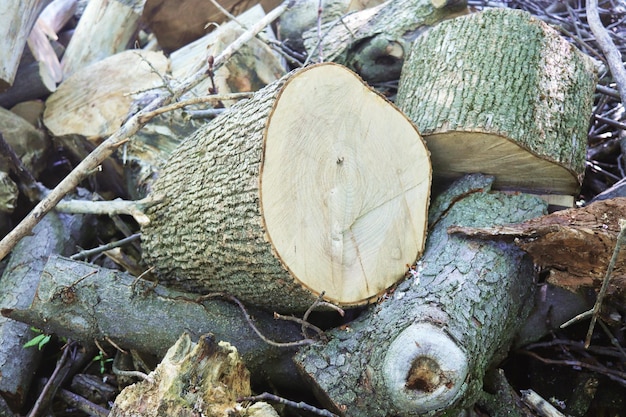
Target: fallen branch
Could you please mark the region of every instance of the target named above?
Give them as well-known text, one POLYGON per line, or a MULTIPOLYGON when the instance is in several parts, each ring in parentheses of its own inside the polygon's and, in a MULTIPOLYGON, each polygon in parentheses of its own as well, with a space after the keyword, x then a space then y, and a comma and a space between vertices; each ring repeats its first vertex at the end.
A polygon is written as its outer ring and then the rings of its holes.
MULTIPOLYGON (((75 169, 69 174, 10 232, 0 241, 0 260, 6 256, 20 239, 28 234, 47 212, 53 209, 65 195, 71 191, 99 165, 130 137, 142 128, 148 121, 143 118, 146 114, 175 101, 187 91, 192 88, 205 78, 207 68, 204 67, 183 81, 173 94, 165 92, 147 105, 140 111, 131 117, 113 134, 77 165, 75 169)), ((214 60, 213 65, 214 70, 222 65, 243 45, 269 24, 281 15, 289 6, 289 1, 285 1, 239 37, 214 60)))
POLYGON ((605 56, 612 75, 617 85, 622 101, 626 100, 626 70, 623 65, 621 54, 615 45, 601 22, 598 11, 598 0, 586 0, 587 20, 591 30, 594 35, 597 42, 605 56))

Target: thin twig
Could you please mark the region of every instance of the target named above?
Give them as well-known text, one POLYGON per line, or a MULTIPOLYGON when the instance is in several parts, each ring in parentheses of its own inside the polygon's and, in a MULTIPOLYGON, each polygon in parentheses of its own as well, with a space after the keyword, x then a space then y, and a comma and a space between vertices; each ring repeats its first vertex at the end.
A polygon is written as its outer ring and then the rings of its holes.
POLYGON ((626 233, 626 219, 620 219, 619 223, 620 229, 614 249, 600 290, 597 296, 592 312, 591 320, 585 341, 585 347, 590 346, 591 339, 595 324, 598 318, 603 299, 606 294, 611 277, 620 252, 622 242, 626 233))
POLYGON ((3 155, 7 157, 12 171, 18 176, 21 185, 20 189, 32 203, 40 200, 43 194, 43 187, 39 185, 30 170, 24 165, 11 146, 4 138, 0 131, 0 155, 3 155))
POLYGON ((137 233, 126 238, 90 249, 81 251, 71 256, 70 255, 70 259, 77 260, 81 260, 93 255, 98 254, 111 249, 122 246, 126 244, 139 239, 141 235, 137 233))
POLYGON ((600 48, 605 56, 612 75, 617 85, 618 90, 620 94, 623 103, 626 99, 626 69, 624 69, 621 55, 602 23, 599 16, 598 9, 598 0, 586 0, 586 13, 589 26, 600 48))
POLYGON ((530 356, 546 364, 555 365, 561 365, 579 368, 583 368, 602 374, 626 387, 626 373, 610 368, 590 364, 584 361, 572 360, 561 360, 544 358, 537 354, 526 350, 522 350, 518 353, 530 356))
POLYGON ((250 401, 248 402, 268 401, 275 402, 289 406, 298 409, 305 410, 318 415, 325 417, 338 417, 338 416, 325 409, 320 409, 303 402, 296 402, 265 392, 259 395, 239 398, 236 402, 243 402, 250 401))
POLYGON ((52 374, 48 380, 34 405, 26 417, 34 417, 40 415, 40 410, 46 402, 50 401, 52 391, 56 389, 60 383, 58 378, 62 371, 68 372, 68 357, 71 351, 74 347, 72 343, 65 345, 61 356, 58 360, 52 374))
POLYGON ((143 199, 135 201, 124 200, 102 201, 70 200, 63 200, 58 203, 55 209, 60 212, 78 214, 102 214, 106 215, 123 214, 133 216, 140 225, 148 224, 149 220, 145 214, 145 209, 162 201, 160 197, 154 195, 150 195, 143 199))
MULTIPOLYGON (((142 128, 146 121, 142 121, 146 114, 177 100, 206 77, 206 67, 204 67, 183 81, 174 94, 167 92, 153 100, 140 111, 129 118, 116 132, 103 142, 78 164, 54 189, 50 191, 19 224, 0 241, 0 260, 5 258, 21 238, 30 233, 43 216, 55 207, 64 196, 70 192, 99 165, 130 137, 142 128)), ((281 15, 288 7, 290 1, 285 1, 245 32, 225 49, 214 61, 214 68, 220 67, 243 45, 281 15)))
POLYGON ((140 120, 142 123, 145 119, 146 122, 158 115, 175 110, 191 105, 205 103, 214 101, 231 100, 237 100, 251 97, 254 93, 250 92, 240 92, 238 93, 234 93, 217 95, 217 94, 198 97, 180 101, 157 109, 151 112, 144 114, 140 120))
POLYGON ((215 298, 220 298, 228 300, 236 304, 240 308, 244 315, 244 317, 251 328, 263 341, 270 345, 282 348, 288 348, 309 345, 317 342, 312 339, 303 339, 298 341, 288 342, 277 342, 267 338, 256 326, 244 305, 234 296, 224 293, 211 293, 202 296, 195 300, 190 300, 184 297, 177 297, 177 299, 183 299, 189 301, 194 301, 201 304, 205 300, 215 298))

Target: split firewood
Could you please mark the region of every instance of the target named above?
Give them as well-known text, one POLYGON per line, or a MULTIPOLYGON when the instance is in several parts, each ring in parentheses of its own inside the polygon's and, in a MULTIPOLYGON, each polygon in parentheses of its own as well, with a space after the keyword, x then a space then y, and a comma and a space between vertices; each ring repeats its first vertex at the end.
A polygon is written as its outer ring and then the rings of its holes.
MULTIPOLYGON (((70 216, 62 214, 52 213, 45 216, 43 220, 35 227, 33 235, 23 239, 15 248, 0 280, 0 307, 13 309, 26 308, 30 305, 35 295, 40 276, 49 256, 53 254, 70 254, 74 249, 74 245, 81 240, 87 229, 81 216, 70 216)), ((23 345, 36 335, 26 324, 4 317, 0 317, 0 366, 3 370, 0 374, 0 393, 10 404, 14 410, 19 410, 30 392, 29 388, 40 361, 42 351, 35 349, 26 349, 23 345)))
POLYGON ((0 93, 9 88, 13 83, 23 51, 26 45, 27 39, 35 23, 40 12, 49 2, 49 0, 23 0, 25 1, 10 2, 3 6, 3 10, 0 14, 0 93))
POLYGON ((118 0, 94 0, 89 2, 68 45, 62 60, 63 76, 66 79, 80 69, 127 49, 131 44, 138 30, 140 18, 145 0, 122 1, 118 0))
MULTIPOLYGON (((57 83, 44 63, 37 61, 32 55, 28 49, 24 53, 12 86, 2 93, 0 93, 0 107, 9 108, 24 101, 36 99, 41 99, 46 97, 56 90, 57 83)), ((54 50, 60 56, 64 49, 56 43, 54 50)))
POLYGON ((398 105, 417 125, 424 136, 431 152, 435 178, 452 179, 468 172, 480 172, 496 176, 496 187, 550 194, 565 194, 571 207, 584 173, 587 130, 596 82, 594 66, 590 59, 558 35, 554 29, 525 12, 509 9, 492 9, 443 22, 415 41, 409 58, 404 65, 397 98, 398 105))
POLYGON ((403 114, 344 67, 331 63, 312 66, 291 73, 260 91, 249 100, 236 104, 226 113, 192 135, 175 150, 153 185, 153 194, 163 199, 145 211, 150 221, 141 228, 145 262, 154 266, 162 282, 196 292, 225 291, 252 305, 275 311, 305 311, 323 292, 325 300, 345 306, 361 305, 370 302, 403 277, 407 267, 423 250, 430 185, 430 165, 427 151, 418 132, 403 114))
POLYGON ((91 344, 96 340, 106 344, 108 340, 123 348, 162 356, 183 332, 188 331, 196 338, 205 333, 212 333, 217 339, 226 341, 236 346, 256 382, 266 382, 270 380, 277 386, 287 387, 301 383, 290 359, 298 345, 313 342, 303 337, 300 325, 293 322, 275 320, 272 315, 252 308, 246 310, 259 334, 249 324, 244 313, 235 305, 219 297, 202 299, 198 295, 176 291, 138 279, 130 274, 56 256, 51 256, 39 278, 30 288, 38 288, 31 305, 1 310, 4 316, 36 327, 47 333, 67 337, 82 343, 91 344))
MULTIPOLYGON (((546 281, 574 292, 585 288, 600 289, 620 231, 619 221, 626 218, 626 198, 622 197, 595 202, 585 207, 563 210, 518 224, 485 228, 477 228, 456 226, 449 229, 450 233, 489 239, 514 241, 518 246, 532 256, 536 264, 550 272, 546 281)), ((614 267, 607 295, 615 297, 616 302, 626 302, 626 256, 620 256, 614 267)))
POLYGON ((296 356, 297 364, 327 407, 342 415, 371 417, 394 415, 410 416, 435 415, 472 406, 480 396, 485 371, 505 357, 517 330, 523 323, 532 306, 532 298, 535 288, 533 262, 516 245, 474 240, 446 233, 450 225, 483 225, 504 224, 535 217, 545 212, 546 204, 535 195, 489 192, 493 178, 476 175, 461 179, 435 201, 430 218, 433 226, 429 233, 424 254, 412 272, 412 277, 387 294, 378 305, 372 306, 353 322, 329 332, 330 342, 303 347, 296 356))
POLYGON ((321 40, 317 28, 310 29, 303 34, 304 44, 309 55, 315 59, 320 53, 323 60, 336 62, 348 66, 370 83, 398 79, 405 59, 408 54, 412 40, 438 22, 467 13, 466 2, 462 0, 450 1, 442 4, 433 0, 392 0, 372 8, 351 14, 324 24, 321 28, 321 40))
MULTIPOLYGON (((84 159, 105 137, 115 132, 124 121, 129 117, 134 97, 146 90, 161 87, 168 68, 168 60, 162 53, 137 50, 128 50, 104 59, 78 71, 71 77, 65 80, 47 100, 43 120, 50 133, 72 154, 80 160, 84 159)), ((98 174, 98 178, 107 189, 112 189, 119 195, 126 195, 122 185, 123 168, 112 158, 103 163, 104 171, 98 174)))
POLYGON ((137 383, 127 387, 118 395, 109 417, 134 417, 163 415, 172 416, 185 416, 200 415, 210 417, 222 417, 232 415, 247 417, 279 417, 268 403, 245 407, 237 402, 239 398, 251 396, 250 375, 239 355, 236 347, 226 342, 218 341, 211 335, 203 335, 196 344, 192 341, 189 335, 185 332, 168 351, 162 361, 148 377, 149 380, 137 383))
MULTIPOLYGON (((152 88, 161 87, 169 64, 167 59, 161 52, 146 52, 139 50, 128 50, 111 56, 77 72, 71 77, 66 79, 46 101, 46 106, 43 122, 55 137, 78 135, 91 139, 97 144, 99 140, 113 133, 128 116, 133 102, 133 95, 152 88)), ((82 158, 86 155, 85 151, 76 150, 75 154, 82 158)))
MULTIPOLYGON (((167 52, 172 52, 200 38, 225 23, 227 18, 211 1, 203 0, 181 0, 173 2, 166 0, 146 0, 143 11, 142 20, 151 30, 155 35, 160 46, 167 52)), ((243 0, 220 0, 219 4, 233 15, 238 16, 251 8, 258 7, 262 10, 272 10, 281 3, 277 0, 263 0, 259 1, 243 0)))
MULTIPOLYGON (((208 118, 192 118, 193 112, 200 112, 208 107, 228 107, 236 101, 218 98, 232 93, 256 91, 283 76, 286 72, 280 60, 267 45, 257 39, 253 39, 245 45, 225 64, 183 96, 182 100, 198 97, 206 97, 210 99, 196 105, 191 105, 165 113, 154 118, 136 134, 131 142, 121 150, 126 161, 125 167, 129 193, 135 198, 145 197, 164 162, 180 142, 201 126, 208 123, 208 118), (214 100, 210 100, 211 93, 217 94, 214 100)), ((195 72, 205 64, 209 56, 218 56, 243 32, 238 23, 251 25, 266 16, 261 6, 257 5, 237 17, 237 22, 231 21, 222 25, 203 37, 175 51, 170 55, 171 65, 171 75, 174 80, 182 80, 195 72)), ((272 39, 273 34, 269 28, 264 33, 272 39)))
POLYGON ((72 16, 76 5, 76 0, 53 0, 41 13, 28 38, 28 48, 24 51, 12 86, 0 94, 0 106, 7 108, 24 101, 34 99, 44 98, 54 91, 62 78, 62 72, 59 60, 65 48, 57 41, 57 34, 72 16))

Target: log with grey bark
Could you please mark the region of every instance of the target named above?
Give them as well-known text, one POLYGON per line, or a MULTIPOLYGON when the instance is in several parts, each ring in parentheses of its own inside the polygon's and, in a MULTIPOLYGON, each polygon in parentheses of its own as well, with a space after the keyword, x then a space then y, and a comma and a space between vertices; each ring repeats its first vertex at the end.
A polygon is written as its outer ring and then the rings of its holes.
POLYGON ((596 82, 595 68, 592 60, 559 35, 557 31, 526 12, 509 9, 492 9, 443 22, 416 40, 403 67, 398 90, 397 104, 418 126, 431 152, 434 176, 439 179, 454 179, 470 172, 479 172, 496 176, 496 187, 537 193, 575 195, 580 186, 585 167, 586 138, 596 82))
MULTIPOLYGON (((48 333, 52 333, 86 343, 108 338, 121 347, 159 355, 163 355, 185 330, 196 338, 204 333, 212 333, 217 340, 227 341, 236 346, 257 381, 269 378, 279 385, 293 385, 296 373, 290 360, 295 348, 286 348, 271 346, 261 339, 252 329, 237 306, 221 299, 210 299, 200 303, 195 302, 197 295, 174 291, 136 278, 126 273, 60 257, 50 257, 36 286, 37 292, 31 306, 20 306, 20 310, 3 310, 1 314, 37 327, 48 333)), ((299 326, 292 322, 274 320, 271 315, 252 309, 250 313, 261 332, 268 338, 275 341, 297 341, 303 339, 299 326)))
MULTIPOLYGON (((44 217, 34 229, 33 234, 22 239, 14 249, 0 281, 0 308, 27 308, 33 300, 40 276, 50 255, 62 253, 69 254, 86 229, 82 217, 51 213, 44 217)), ((42 352, 35 348, 25 349, 24 344, 36 335, 26 324, 4 317, 0 317, 0 384, 0 392, 15 410, 20 408, 29 392, 30 383, 39 363, 42 352)))
POLYGON ((424 255, 418 263, 413 277, 402 283, 381 303, 371 307, 349 325, 330 332, 330 343, 302 348, 296 358, 299 368, 312 383, 326 405, 346 416, 434 415, 449 410, 470 407, 480 395, 485 371, 504 357, 516 331, 530 310, 535 285, 532 261, 514 245, 472 240, 447 234, 447 228, 452 225, 467 224, 496 224, 518 222, 544 213, 545 203, 536 197, 523 194, 509 195, 490 191, 492 178, 476 175, 462 179, 436 200, 429 217, 432 225, 424 255))
POLYGON ((228 111, 187 138, 171 155, 153 186, 153 194, 162 197, 161 201, 146 210, 149 222, 141 227, 145 262, 156 267, 160 282, 195 292, 225 291, 252 305, 275 311, 304 311, 323 293, 326 300, 345 306, 361 305, 372 301, 403 277, 407 267, 423 249, 430 184, 430 164, 428 153, 418 132, 405 116, 352 72, 338 64, 324 63, 295 71, 257 92, 251 99, 237 103, 228 111))

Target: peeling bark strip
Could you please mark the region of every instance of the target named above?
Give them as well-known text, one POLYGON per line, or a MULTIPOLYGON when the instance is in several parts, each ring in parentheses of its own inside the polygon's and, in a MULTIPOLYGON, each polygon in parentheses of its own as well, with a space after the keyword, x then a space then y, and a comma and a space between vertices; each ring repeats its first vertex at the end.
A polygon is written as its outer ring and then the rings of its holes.
POLYGON ((596 80, 592 62, 547 25, 525 12, 508 9, 493 9, 441 23, 414 43, 410 55, 403 68, 397 99, 398 106, 417 124, 431 151, 435 177, 454 178, 468 172, 480 172, 496 176, 496 186, 560 194, 575 195, 584 174, 586 138, 596 80))
POLYGON ((303 347, 296 356, 296 363, 306 377, 312 381, 327 406, 347 416, 359 417, 432 415, 452 408, 472 406, 482 389, 482 380, 487 367, 505 357, 515 332, 524 321, 532 305, 534 271, 532 261, 511 243, 478 241, 447 234, 450 225, 489 225, 516 222, 543 214, 546 205, 538 198, 526 194, 510 195, 488 192, 493 178, 476 175, 462 179, 437 200, 444 201, 452 195, 458 199, 439 219, 429 234, 424 255, 418 265, 415 278, 403 282, 386 301, 369 309, 347 327, 331 331, 329 344, 303 347))
POLYGON ((319 64, 290 74, 260 91, 250 100, 236 104, 230 111, 199 130, 176 149, 153 186, 153 192, 166 197, 164 201, 146 210, 151 222, 141 229, 145 260, 158 268, 161 281, 198 292, 225 291, 252 305, 276 311, 306 310, 322 291, 327 300, 346 306, 364 304, 373 299, 404 276, 407 267, 423 250, 430 181, 430 165, 427 151, 416 129, 401 112, 368 87, 352 72, 336 64, 319 64))

